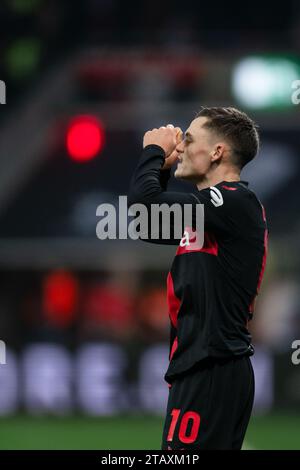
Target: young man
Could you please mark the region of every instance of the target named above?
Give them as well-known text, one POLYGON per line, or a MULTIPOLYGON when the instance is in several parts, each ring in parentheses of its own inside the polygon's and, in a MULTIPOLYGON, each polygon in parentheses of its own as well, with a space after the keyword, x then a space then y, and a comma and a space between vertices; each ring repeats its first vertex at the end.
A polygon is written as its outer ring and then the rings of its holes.
POLYGON ((254 301, 261 283, 265 265, 267 248, 267 229, 264 209, 246 181, 239 180, 241 169, 256 156, 259 146, 259 139, 256 125, 245 113, 233 108, 203 108, 187 129, 183 140, 178 141, 179 128, 170 125, 149 131, 144 136, 144 149, 132 179, 129 197, 130 203, 144 203, 148 208, 153 204, 192 204, 193 208, 198 204, 204 204, 204 245, 200 248, 192 247, 173 239, 168 242, 179 244, 174 261, 167 279, 169 313, 171 324, 169 366, 164 379, 170 384, 168 405, 163 434, 162 449, 241 449, 253 405, 254 391, 254 374, 249 357, 254 352, 247 326, 253 314, 254 301), (196 193, 167 192, 167 185, 171 166, 178 161, 175 177, 191 181, 197 188, 196 193))

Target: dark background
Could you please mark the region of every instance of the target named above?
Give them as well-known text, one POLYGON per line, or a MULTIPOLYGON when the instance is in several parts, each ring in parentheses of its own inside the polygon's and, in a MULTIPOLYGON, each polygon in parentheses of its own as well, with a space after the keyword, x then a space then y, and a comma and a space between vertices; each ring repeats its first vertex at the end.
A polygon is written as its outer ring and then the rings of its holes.
MULTIPOLYGON (((0 364, 0 447, 8 448, 158 448, 167 392, 163 377, 167 362, 169 328, 165 293, 165 280, 175 249, 126 240, 98 240, 96 236, 96 207, 103 202, 117 206, 118 196, 127 194, 130 178, 140 152, 143 134, 147 129, 170 123, 186 129, 201 105, 236 106, 246 111, 259 124, 262 144, 259 156, 242 174, 261 199, 266 209, 270 233, 269 254, 266 273, 251 328, 256 354, 253 359, 256 376, 256 402, 245 446, 259 448, 300 448, 298 434, 300 402, 300 368, 291 363, 292 343, 300 337, 299 238, 299 106, 292 103, 292 82, 300 77, 300 3, 292 0, 273 5, 267 2, 172 2, 97 0, 75 1, 41 0, 2 0, 0 7, 0 79, 6 83, 6 104, 1 106, 0 121, 0 338, 6 345, 6 364, 0 364), (103 130, 104 147, 86 162, 74 161, 65 145, 73 118, 86 115, 98 120, 103 130), (65 417, 57 425, 56 415, 65 417)), ((172 189, 191 190, 189 185, 172 180, 172 189)))

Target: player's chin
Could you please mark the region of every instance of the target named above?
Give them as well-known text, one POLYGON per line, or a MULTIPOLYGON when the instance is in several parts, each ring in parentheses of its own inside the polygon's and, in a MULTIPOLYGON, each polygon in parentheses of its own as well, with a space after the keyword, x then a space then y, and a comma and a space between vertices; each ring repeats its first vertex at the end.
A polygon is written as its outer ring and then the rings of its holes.
POLYGON ((174 177, 177 178, 181 178, 184 173, 183 171, 182 164, 179 162, 176 169, 174 173, 174 177))
POLYGON ((188 178, 188 177, 181 166, 179 165, 176 169, 174 173, 174 177, 177 179, 184 179, 188 178))
POLYGON ((182 173, 180 169, 177 168, 174 173, 174 177, 178 179, 179 178, 181 178, 181 173, 182 173))

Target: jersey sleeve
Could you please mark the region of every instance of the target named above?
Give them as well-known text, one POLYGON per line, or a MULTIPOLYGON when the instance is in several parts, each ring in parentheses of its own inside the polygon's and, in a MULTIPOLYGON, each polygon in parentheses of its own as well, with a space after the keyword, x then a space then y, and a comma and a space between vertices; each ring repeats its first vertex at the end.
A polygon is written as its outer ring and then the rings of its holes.
MULTIPOLYGON (((185 205, 190 205, 192 213, 192 226, 196 218, 196 208, 198 201, 193 194, 180 192, 171 192, 167 191, 167 187, 171 172, 168 170, 161 170, 164 160, 164 150, 160 147, 156 145, 148 145, 143 151, 130 183, 130 187, 128 195, 128 206, 133 208, 135 204, 142 204, 148 209, 148 227, 158 224, 154 222, 151 210, 155 205, 171 209, 174 205, 178 205, 183 213, 185 205)), ((178 231, 178 236, 174 236, 174 219, 171 213, 171 218, 166 222, 170 229, 170 236, 166 238, 163 235, 164 224, 161 218, 157 227, 157 238, 153 238, 149 234, 140 238, 145 241, 155 243, 177 245, 184 232, 184 220, 182 217, 182 223, 178 231)))
MULTIPOLYGON (((190 206, 192 215, 192 228, 196 228, 197 205, 202 204, 204 207, 204 228, 209 230, 226 234, 231 232, 236 229, 237 223, 237 215, 236 211, 239 201, 239 195, 234 193, 238 193, 239 189, 229 190, 224 189, 221 184, 192 193, 176 192, 167 191, 167 184, 170 177, 170 171, 161 170, 164 159, 164 153, 163 149, 155 145, 150 145, 145 148, 140 159, 131 181, 128 201, 129 207, 136 203, 142 204, 146 206, 150 213, 151 208, 154 204, 172 206, 177 203, 183 212, 187 204, 190 206)), ((149 238, 144 240, 156 243, 173 244, 177 244, 184 232, 185 226, 182 219, 181 235, 177 238, 172 237, 168 240, 163 240, 161 230, 159 230, 159 235, 158 240, 149 238)), ((173 224, 171 219, 171 234, 173 231, 173 224)), ((149 214, 149 225, 152 221, 149 214)))

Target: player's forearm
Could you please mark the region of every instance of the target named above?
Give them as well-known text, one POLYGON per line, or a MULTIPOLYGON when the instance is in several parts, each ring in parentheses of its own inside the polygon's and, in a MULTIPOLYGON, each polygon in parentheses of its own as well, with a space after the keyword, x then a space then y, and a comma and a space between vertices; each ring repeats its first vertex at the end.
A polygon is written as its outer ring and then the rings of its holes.
POLYGON ((136 203, 143 203, 148 204, 152 202, 156 202, 157 197, 167 188, 167 183, 170 176, 170 170, 161 170, 165 157, 165 153, 163 149, 157 145, 149 145, 144 148, 140 159, 133 175, 130 186, 128 198, 129 205, 136 203))
MULTIPOLYGON (((148 207, 153 204, 168 203, 168 194, 166 191, 168 181, 170 177, 171 169, 161 170, 165 157, 164 150, 160 147, 156 145, 150 145, 145 147, 132 178, 128 198, 128 203, 129 207, 136 203, 144 204, 148 207)), ((150 235, 141 237, 141 240, 148 242, 157 244, 178 245, 179 240, 171 236, 165 240, 162 236, 160 226, 158 238, 152 239, 150 235)), ((151 217, 149 212, 149 228, 151 225, 151 217)), ((172 234, 173 227, 170 221, 171 231, 172 234)))

